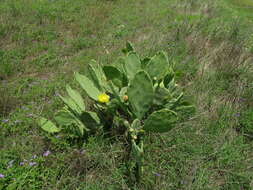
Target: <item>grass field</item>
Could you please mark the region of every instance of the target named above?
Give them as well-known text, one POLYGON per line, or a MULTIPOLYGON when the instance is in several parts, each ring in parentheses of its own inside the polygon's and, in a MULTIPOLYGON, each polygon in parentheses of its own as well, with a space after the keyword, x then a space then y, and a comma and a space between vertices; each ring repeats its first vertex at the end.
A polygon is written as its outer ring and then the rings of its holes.
POLYGON ((127 40, 131 41, 142 56, 152 55, 159 50, 166 51, 175 66, 177 80, 184 91, 191 98, 197 109, 197 113, 187 121, 177 126, 172 132, 161 135, 150 135, 145 140, 145 174, 142 182, 132 189, 153 190, 253 190, 253 25, 252 3, 248 0, 241 1, 231 0, 114 0, 74 0, 0 0, 0 175, 0 189, 19 190, 57 189, 62 190, 92 190, 101 189, 110 190, 129 189, 125 177, 125 169, 122 160, 122 143, 101 137, 91 137, 80 146, 59 135, 55 136, 46 134, 37 126, 35 119, 39 116, 50 117, 62 105, 56 94, 63 94, 66 83, 77 87, 73 77, 73 71, 85 72, 86 66, 92 58, 104 64, 110 64, 121 54, 120 50, 124 47, 127 40))
POLYGON ((239 0, 241 1, 237 0, 233 0, 230 2, 238 6, 244 6, 244 8, 248 9, 252 8, 253 4, 253 2, 249 0, 239 0))

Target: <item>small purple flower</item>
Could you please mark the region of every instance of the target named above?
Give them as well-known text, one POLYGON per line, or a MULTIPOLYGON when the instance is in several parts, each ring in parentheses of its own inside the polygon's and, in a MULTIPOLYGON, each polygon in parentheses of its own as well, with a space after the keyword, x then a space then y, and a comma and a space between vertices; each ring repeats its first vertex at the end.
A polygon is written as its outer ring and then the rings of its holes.
POLYGON ((86 153, 86 150, 82 150, 80 153, 81 155, 82 153, 82 155, 86 153))
POLYGON ((6 119, 2 120, 3 123, 5 123, 9 122, 9 119, 6 119))
POLYGON ((28 161, 29 160, 24 159, 23 161, 18 164, 21 166, 25 165, 28 161))
POLYGON ((152 173, 158 177, 162 176, 160 175, 162 174, 154 172, 155 173, 152 173))
POLYGON ((247 99, 244 98, 239 98, 239 102, 243 102, 247 99))
POLYGON ((4 178, 6 176, 4 174, 0 173, 0 178, 4 178))
POLYGON ((48 150, 42 154, 44 155, 42 156, 46 157, 50 155, 52 153, 50 152, 52 151, 48 150))
POLYGON ((235 115, 236 117, 240 117, 241 114, 240 113, 236 113, 235 115))
POLYGON ((29 166, 33 166, 37 165, 37 162, 29 162, 29 166))

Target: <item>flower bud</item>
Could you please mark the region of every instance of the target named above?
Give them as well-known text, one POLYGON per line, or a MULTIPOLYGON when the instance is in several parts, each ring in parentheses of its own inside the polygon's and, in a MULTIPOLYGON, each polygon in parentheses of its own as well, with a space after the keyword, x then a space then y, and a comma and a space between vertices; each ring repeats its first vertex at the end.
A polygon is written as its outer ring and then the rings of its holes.
POLYGON ((144 133, 145 131, 142 129, 139 130, 140 133, 144 133))
POLYGON ((125 95, 124 94, 123 99, 125 102, 128 101, 128 97, 129 96, 125 95))
POLYGON ((129 131, 132 132, 135 130, 132 128, 130 128, 129 131))
POLYGON ((136 137, 138 136, 134 135, 131 137, 135 140, 138 138, 136 137))

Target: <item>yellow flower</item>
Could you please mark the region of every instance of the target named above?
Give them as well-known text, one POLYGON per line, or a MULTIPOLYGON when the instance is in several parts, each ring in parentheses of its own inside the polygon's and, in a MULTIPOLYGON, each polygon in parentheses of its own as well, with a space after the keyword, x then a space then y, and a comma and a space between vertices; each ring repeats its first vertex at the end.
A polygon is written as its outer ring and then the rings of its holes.
POLYGON ((104 93, 102 95, 101 93, 98 97, 98 101, 102 103, 108 103, 110 99, 110 96, 104 93))

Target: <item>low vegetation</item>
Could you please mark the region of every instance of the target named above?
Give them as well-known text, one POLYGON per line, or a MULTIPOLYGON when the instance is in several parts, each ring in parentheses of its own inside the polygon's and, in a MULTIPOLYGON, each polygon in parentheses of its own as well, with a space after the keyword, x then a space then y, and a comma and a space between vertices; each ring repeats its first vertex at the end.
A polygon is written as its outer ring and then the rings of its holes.
MULTIPOLYGON (((251 2, 246 0, 242 1, 230 0, 164 0, 154 1, 150 0, 108 1, 96 0, 92 1, 44 0, 39 1, 29 0, 2 0, 0 4, 0 153, 0 189, 35 189, 91 189, 178 189, 253 190, 253 108, 253 64, 253 47, 251 2), (98 114, 97 109, 107 109, 109 97, 111 101, 117 96, 112 89, 98 99, 92 100, 92 95, 73 79, 74 72, 87 76, 94 59, 105 70, 111 68, 121 54, 119 50, 124 48, 126 41, 131 41, 141 57, 151 57, 159 51, 164 51, 168 56, 168 61, 173 67, 175 80, 187 99, 196 107, 196 113, 183 113, 184 118, 169 131, 161 134, 150 134, 142 135, 131 130, 131 124, 136 118, 141 120, 153 113, 146 110, 143 118, 139 107, 126 106, 134 117, 126 117, 122 107, 117 107, 110 116, 117 116, 119 120, 112 120, 119 124, 121 119, 127 119, 128 124, 123 132, 108 128, 85 135, 76 131, 67 131, 57 124, 55 133, 43 132, 37 122, 39 118, 53 121, 55 114, 65 105, 59 96, 66 97, 74 89, 79 92, 85 103, 85 110, 98 114), (138 139, 142 140, 144 153, 142 159, 143 174, 139 183, 129 183, 126 161, 127 146, 134 142, 140 146, 138 139), (64 90, 68 83, 67 94, 64 90), (96 109, 94 103, 101 107, 96 109), (123 138, 127 129, 128 135, 123 138)), ((139 106, 143 104, 133 103, 129 93, 120 97, 118 106, 127 105, 128 101, 139 106), (129 98, 126 103, 123 99, 125 95, 129 98)), ((111 79, 114 86, 121 85, 122 81, 111 79)), ((151 74, 145 69, 140 73, 143 77, 151 74)), ((135 162, 132 172, 136 174, 137 168, 135 162)), ((123 74, 120 69, 116 68, 117 72, 123 74)), ((110 77, 111 70, 106 77, 110 77)))
POLYGON ((184 118, 186 113, 190 113, 194 112, 194 107, 184 100, 184 94, 180 90, 175 81, 175 75, 173 69, 173 65, 169 63, 167 55, 163 52, 159 52, 153 57, 140 58, 133 48, 132 44, 128 42, 124 50, 125 56, 118 58, 114 64, 102 66, 93 61, 88 66, 88 73, 84 75, 75 72, 75 79, 80 85, 89 97, 91 106, 90 110, 87 110, 84 100, 79 92, 66 85, 67 97, 60 97, 64 104, 64 108, 55 114, 54 120, 56 124, 49 120, 43 117, 38 118, 38 124, 44 130, 52 134, 64 131, 66 137, 79 138, 81 145, 88 136, 98 133, 107 134, 112 138, 121 136, 125 145, 124 151, 126 155, 125 162, 129 184, 140 183, 144 168, 144 146, 143 140, 146 133, 164 133, 173 129, 180 120, 184 118))

